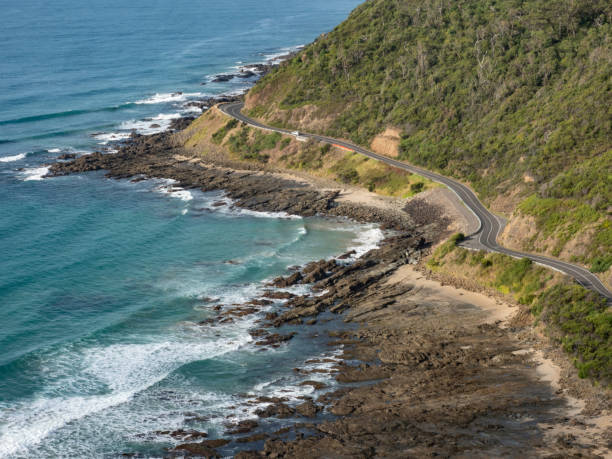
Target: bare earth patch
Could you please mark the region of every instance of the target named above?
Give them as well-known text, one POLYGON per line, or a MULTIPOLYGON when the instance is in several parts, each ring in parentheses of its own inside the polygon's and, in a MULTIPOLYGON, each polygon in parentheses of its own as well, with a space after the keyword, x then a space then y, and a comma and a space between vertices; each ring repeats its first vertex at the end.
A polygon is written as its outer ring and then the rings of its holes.
POLYGON ((374 138, 371 143, 371 148, 374 152, 395 158, 399 155, 399 144, 401 137, 401 130, 397 128, 388 127, 385 131, 374 138))

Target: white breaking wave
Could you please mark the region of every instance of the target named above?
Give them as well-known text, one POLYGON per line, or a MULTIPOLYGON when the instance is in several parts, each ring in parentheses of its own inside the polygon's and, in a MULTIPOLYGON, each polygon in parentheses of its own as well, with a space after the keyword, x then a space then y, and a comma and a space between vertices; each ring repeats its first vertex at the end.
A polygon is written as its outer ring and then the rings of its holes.
MULTIPOLYGON (((189 105, 191 106, 183 106, 182 109, 184 113, 201 113, 203 112, 203 108, 201 108, 197 106, 189 105)), ((209 108, 205 106, 204 108, 205 109, 209 108)))
POLYGON ((23 181, 34 181, 43 180, 44 176, 49 172, 49 167, 39 167, 35 168, 31 168, 25 169, 21 172, 21 176, 23 177, 23 181))
POLYGON ((60 148, 52 148, 47 150, 50 153, 58 153, 62 151, 60 148))
POLYGON ((117 133, 104 133, 94 134, 93 137, 98 140, 99 140, 101 145, 105 145, 113 141, 127 140, 130 137, 131 133, 127 132, 119 132, 117 133))
POLYGON ((136 395, 164 379, 172 372, 189 362, 215 357, 237 350, 252 340, 245 332, 243 335, 208 341, 194 340, 180 336, 176 341, 156 342, 141 344, 116 344, 104 347, 89 348, 80 353, 64 349, 70 355, 66 356, 63 369, 66 375, 57 382, 57 386, 44 395, 11 411, 0 410, 0 420, 3 424, 0 433, 0 457, 18 454, 27 454, 31 447, 39 444, 53 432, 75 421, 129 401, 136 395), (79 395, 54 396, 56 392, 68 387, 87 394, 79 395))
POLYGON ((371 228, 360 232, 357 238, 353 242, 357 244, 348 248, 349 251, 353 250, 356 252, 352 258, 359 258, 371 250, 378 248, 380 243, 385 237, 383 231, 377 227, 369 227, 371 228))
POLYGON ((225 195, 223 192, 210 192, 212 193, 207 193, 209 198, 203 204, 205 209, 223 214, 237 216, 249 216, 259 218, 291 219, 302 220, 301 216, 289 214, 285 212, 277 212, 255 211, 238 207, 236 207, 233 200, 225 195), (220 206, 214 205, 214 204, 223 202, 226 205, 220 206))
POLYGON ((125 130, 136 130, 139 134, 148 135, 165 131, 170 127, 172 120, 182 117, 179 113, 173 113, 171 114, 158 114, 157 116, 143 120, 132 120, 121 123, 120 129, 125 130))
POLYGON ((0 157, 0 162, 6 163, 11 162, 17 161, 23 159, 27 156, 27 153, 21 153, 16 155, 4 157, 0 157))
POLYGON ((155 188, 155 191, 167 194, 172 197, 180 199, 184 201, 190 201, 194 199, 193 194, 189 191, 175 185, 177 183, 176 180, 170 179, 163 179, 155 181, 159 182, 163 182, 155 188))
POLYGON ((291 47, 281 48, 280 52, 269 54, 264 55, 266 63, 273 65, 278 64, 282 62, 281 58, 289 54, 303 49, 305 45, 297 45, 291 47))
POLYGON ((149 98, 140 100, 135 102, 137 104, 157 104, 175 102, 181 102, 186 100, 189 98, 199 97, 203 95, 202 93, 187 93, 178 92, 174 93, 157 93, 153 96, 149 98))

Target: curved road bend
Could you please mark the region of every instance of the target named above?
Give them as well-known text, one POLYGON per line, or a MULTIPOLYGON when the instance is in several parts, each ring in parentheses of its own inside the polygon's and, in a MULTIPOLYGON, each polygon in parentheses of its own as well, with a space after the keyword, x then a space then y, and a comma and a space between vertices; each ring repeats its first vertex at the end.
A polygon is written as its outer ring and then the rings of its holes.
MULTIPOLYGON (((559 271, 572 277, 581 285, 598 293, 612 301, 612 294, 594 274, 584 268, 562 261, 538 255, 519 252, 501 247, 497 242, 497 237, 503 228, 501 220, 486 209, 473 192, 466 186, 455 180, 372 152, 354 144, 324 136, 300 132, 301 136, 348 149, 398 168, 408 171, 445 185, 455 193, 480 222, 478 230, 471 234, 466 242, 469 247, 497 252, 518 258, 528 258, 536 263, 559 271)), ((291 134, 292 130, 269 127, 240 113, 244 105, 241 101, 219 105, 220 110, 232 117, 247 124, 260 129, 287 134, 291 134)))

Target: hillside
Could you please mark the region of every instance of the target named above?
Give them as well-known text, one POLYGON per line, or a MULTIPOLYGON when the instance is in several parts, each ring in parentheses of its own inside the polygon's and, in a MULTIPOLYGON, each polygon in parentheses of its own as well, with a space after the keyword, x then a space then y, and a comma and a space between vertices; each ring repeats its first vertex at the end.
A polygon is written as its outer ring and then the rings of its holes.
POLYGON ((469 0, 449 2, 438 0, 370 0, 357 7, 345 22, 304 49, 301 53, 263 78, 247 95, 246 111, 252 116, 279 126, 294 127, 350 140, 465 181, 473 187, 488 206, 510 219, 503 242, 524 250, 542 252, 584 264, 610 281, 612 258, 612 37, 612 5, 604 0, 523 1, 517 0, 469 0))

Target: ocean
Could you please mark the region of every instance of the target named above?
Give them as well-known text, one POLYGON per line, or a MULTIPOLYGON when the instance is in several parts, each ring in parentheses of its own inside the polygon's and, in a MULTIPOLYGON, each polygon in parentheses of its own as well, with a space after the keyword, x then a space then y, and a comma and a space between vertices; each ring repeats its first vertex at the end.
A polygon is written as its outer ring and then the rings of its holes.
MULTIPOLYGON (((312 392, 291 369, 314 357, 334 358, 334 349, 324 346, 325 336, 314 337, 302 332, 278 349, 261 351, 247 332, 272 304, 259 313, 214 327, 199 323, 216 315, 213 306, 243 303, 263 292, 266 281, 287 272, 289 266, 340 254, 354 247, 360 253, 376 245, 383 235, 376 227, 326 219, 253 212, 212 204, 224 198, 222 191, 211 193, 179 189, 167 180, 107 180, 102 172, 44 179, 45 164, 66 153, 80 154, 97 150, 113 154, 113 141, 126 138, 133 129, 145 134, 164 130, 175 117, 199 113, 189 102, 203 97, 245 91, 252 78, 213 83, 213 77, 249 63, 270 62, 339 24, 360 1, 182 1, 80 2, 74 1, 0 0, 3 23, 0 35, 0 305, 0 457, 114 457, 126 452, 158 457, 178 442, 167 431, 192 428, 222 437, 226 423, 252 417, 255 406, 245 407, 239 394, 298 397, 312 392)), ((324 373, 308 378, 326 380, 324 373)), ((307 287, 293 288, 294 293, 304 292, 307 287)))

